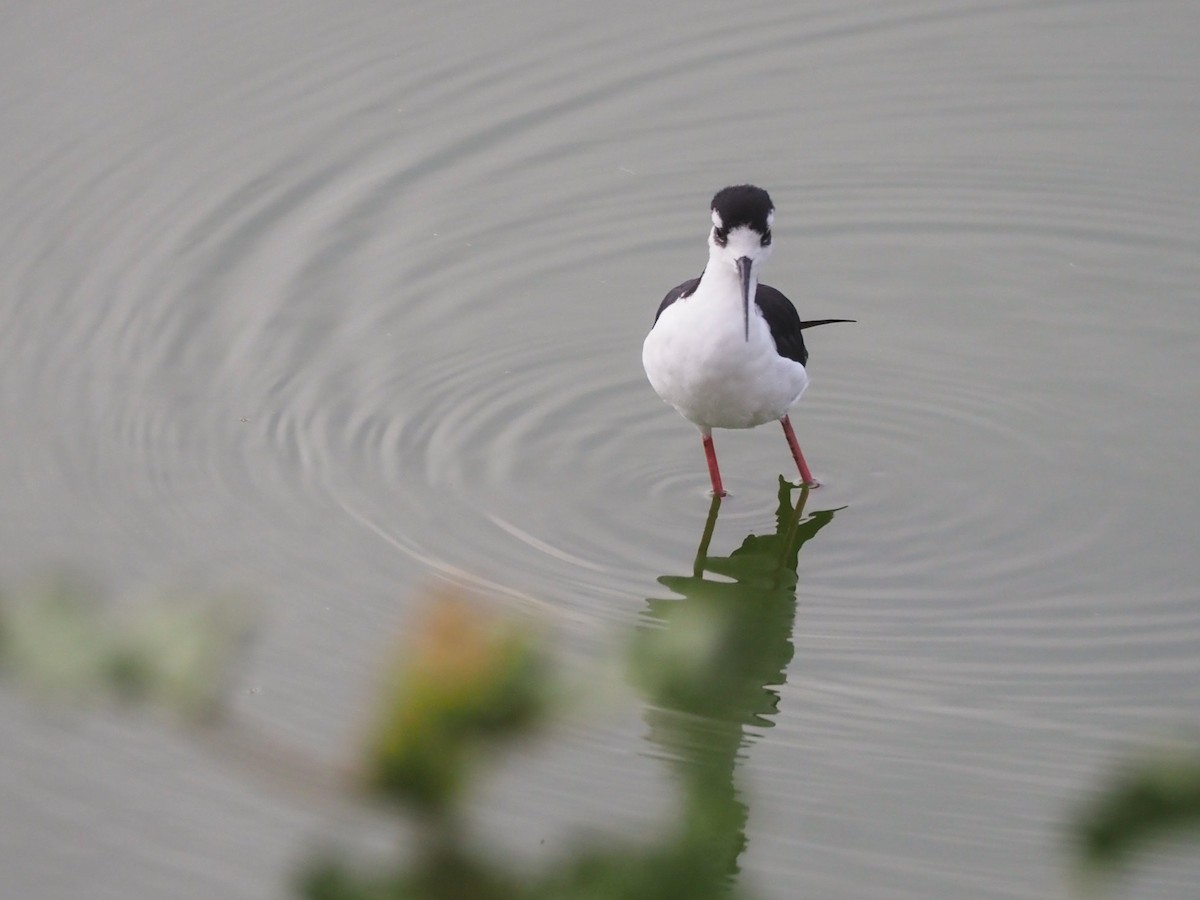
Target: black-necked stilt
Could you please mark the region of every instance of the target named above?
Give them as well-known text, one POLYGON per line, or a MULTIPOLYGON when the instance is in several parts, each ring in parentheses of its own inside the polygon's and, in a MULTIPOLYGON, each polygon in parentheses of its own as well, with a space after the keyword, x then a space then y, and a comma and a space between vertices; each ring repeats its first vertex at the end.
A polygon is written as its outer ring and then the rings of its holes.
POLYGON ((772 250, 773 205, 767 191, 752 185, 726 187, 714 196, 711 205, 712 228, 708 238, 709 259, 700 277, 686 281, 666 293, 643 347, 643 365, 655 392, 700 429, 714 495, 725 496, 711 434, 713 428, 748 428, 779 419, 804 484, 816 487, 787 414, 810 382, 805 367, 808 356, 802 334, 804 328, 850 319, 802 321, 791 302, 775 288, 759 283, 759 271, 772 250))

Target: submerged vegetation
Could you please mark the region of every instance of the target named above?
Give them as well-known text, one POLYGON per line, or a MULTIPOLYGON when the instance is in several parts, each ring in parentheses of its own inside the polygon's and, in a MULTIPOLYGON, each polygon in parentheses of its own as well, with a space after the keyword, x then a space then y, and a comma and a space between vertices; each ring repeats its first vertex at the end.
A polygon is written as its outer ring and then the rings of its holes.
MULTIPOLYGON (((487 761, 545 731, 576 689, 554 663, 544 633, 455 592, 438 592, 387 665, 351 790, 408 822, 416 829, 415 849, 371 864, 330 852, 302 864, 295 890, 309 900, 461 900, 549 900, 553 898, 746 898, 737 876, 747 837, 748 801, 738 788, 735 767, 749 745, 772 725, 793 652, 798 556, 802 547, 833 519, 837 509, 804 514, 808 491, 780 480, 774 533, 748 536, 728 557, 709 554, 721 501, 714 499, 690 573, 658 579, 673 596, 649 599, 640 625, 627 644, 624 670, 643 698, 649 736, 674 773, 681 797, 673 818, 654 839, 592 838, 568 843, 547 866, 496 860, 462 825, 487 761)), ((59 581, 16 598, 0 598, 0 673, 47 696, 77 701, 101 698, 152 705, 194 725, 231 727, 223 700, 237 652, 250 630, 243 606, 228 601, 140 605, 118 609, 96 604, 78 586, 59 581)), ((1078 864, 1088 885, 1116 871, 1153 838, 1200 825, 1200 751, 1193 747, 1161 756, 1121 773, 1072 823, 1078 864)))

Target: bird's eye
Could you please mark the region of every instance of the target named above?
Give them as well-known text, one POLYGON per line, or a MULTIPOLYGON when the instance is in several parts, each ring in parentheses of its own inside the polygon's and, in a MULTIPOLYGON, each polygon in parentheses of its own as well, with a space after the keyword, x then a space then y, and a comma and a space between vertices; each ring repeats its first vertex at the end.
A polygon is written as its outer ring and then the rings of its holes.
POLYGON ((720 246, 727 246, 728 234, 726 230, 718 227, 714 227, 713 234, 714 241, 720 246))
POLYGON ((772 237, 771 232, 769 229, 761 236, 761 246, 769 246, 772 242, 772 237))

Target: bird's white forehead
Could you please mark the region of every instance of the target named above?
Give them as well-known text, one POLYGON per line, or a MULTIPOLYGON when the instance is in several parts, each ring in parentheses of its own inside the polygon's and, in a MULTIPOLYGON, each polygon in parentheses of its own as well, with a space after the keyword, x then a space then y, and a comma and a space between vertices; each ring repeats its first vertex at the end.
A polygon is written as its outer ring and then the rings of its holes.
MULTIPOLYGON (((712 221, 714 226, 719 229, 723 228, 723 221, 719 213, 715 208, 711 212, 712 221)), ((768 212, 766 221, 768 229, 773 228, 773 224, 775 215, 774 210, 768 212)))

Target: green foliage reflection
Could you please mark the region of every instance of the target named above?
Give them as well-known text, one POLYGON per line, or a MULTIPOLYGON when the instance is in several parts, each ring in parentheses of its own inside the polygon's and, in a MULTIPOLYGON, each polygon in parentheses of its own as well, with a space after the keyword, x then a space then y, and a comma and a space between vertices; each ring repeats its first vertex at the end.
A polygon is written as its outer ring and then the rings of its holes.
POLYGON ((748 536, 728 557, 709 553, 721 500, 714 498, 690 576, 664 576, 658 580, 679 597, 650 600, 645 625, 636 638, 633 671, 651 703, 647 716, 651 739, 665 751, 684 786, 686 843, 693 845, 716 883, 737 872, 737 860, 745 846, 746 805, 738 796, 734 777, 737 760, 757 729, 770 727, 793 654, 792 634, 796 612, 797 560, 801 547, 831 521, 836 509, 803 516, 810 489, 801 487, 793 505, 794 486, 780 478, 774 533, 748 536))

